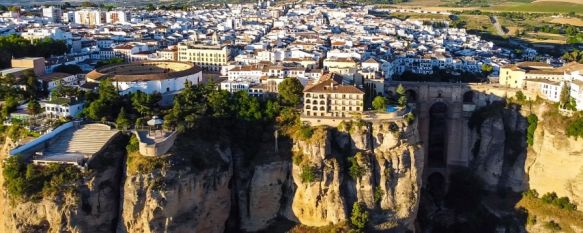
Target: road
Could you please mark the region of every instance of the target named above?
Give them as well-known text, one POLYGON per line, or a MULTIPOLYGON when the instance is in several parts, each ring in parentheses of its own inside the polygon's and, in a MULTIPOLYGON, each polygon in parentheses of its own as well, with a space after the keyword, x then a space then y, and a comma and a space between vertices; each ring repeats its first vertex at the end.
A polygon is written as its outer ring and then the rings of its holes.
POLYGON ((506 34, 502 28, 502 27, 499 23, 497 16, 489 16, 490 19, 495 28, 498 35, 501 36, 505 36, 505 34, 506 34))

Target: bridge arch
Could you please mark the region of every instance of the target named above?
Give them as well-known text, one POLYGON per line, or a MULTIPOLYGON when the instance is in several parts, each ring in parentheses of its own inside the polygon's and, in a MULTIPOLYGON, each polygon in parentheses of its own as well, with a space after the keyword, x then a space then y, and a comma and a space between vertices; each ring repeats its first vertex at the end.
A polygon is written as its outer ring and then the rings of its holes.
POLYGON ((447 119, 448 107, 446 103, 442 102, 436 102, 430 107, 429 114, 429 124, 428 153, 427 151, 428 166, 434 168, 441 168, 446 167, 447 161, 446 155, 447 147, 446 149, 447 129, 447 119))
POLYGON ((429 192, 433 197, 438 199, 443 197, 446 193, 447 189, 447 181, 445 175, 440 172, 432 172, 427 178, 427 185, 425 186, 429 192))
POLYGON ((405 93, 405 94, 407 98, 409 103, 414 103, 418 101, 418 95, 416 91, 412 89, 407 89, 405 93))
POLYGON ((463 95, 463 103, 474 103, 474 98, 475 94, 474 91, 469 90, 471 91, 466 91, 463 95))

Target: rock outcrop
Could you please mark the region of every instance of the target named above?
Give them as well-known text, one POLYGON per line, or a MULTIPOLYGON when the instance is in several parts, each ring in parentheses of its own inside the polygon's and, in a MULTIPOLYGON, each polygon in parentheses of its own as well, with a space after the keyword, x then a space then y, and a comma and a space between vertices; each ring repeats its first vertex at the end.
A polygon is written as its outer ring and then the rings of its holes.
POLYGON ((231 205, 229 183, 232 173, 232 169, 224 170, 217 168, 196 172, 192 172, 188 169, 176 171, 161 171, 148 174, 139 174, 127 176, 124 188, 123 207, 119 232, 198 232, 223 233, 231 205))
POLYGON ((535 132, 534 143, 528 154, 527 170, 529 181, 529 189, 535 189, 542 194, 550 192, 556 192, 558 196, 565 196, 570 198, 573 202, 579 206, 583 206, 583 139, 577 139, 563 135, 565 134, 554 129, 549 129, 539 126, 535 132))
POLYGON ((279 216, 281 211, 286 209, 284 201, 286 194, 287 181, 289 183, 289 175, 291 163, 287 161, 279 161, 255 166, 252 170, 251 178, 238 190, 240 228, 246 231, 251 232, 262 230, 270 224, 279 216))
MULTIPOLYGON (((113 144, 107 147, 104 154, 99 155, 89 164, 89 168, 83 175, 83 181, 76 185, 76 191, 60 193, 52 197, 44 197, 38 201, 13 201, 6 192, 2 192, 0 199, 0 232, 111 232, 115 230, 117 224, 119 192, 120 188, 121 167, 125 152, 123 145, 113 144), (108 161, 101 164, 100 161, 108 161)), ((3 176, 0 182, 4 183, 3 176)))
POLYGON ((415 219, 419 201, 423 163, 423 155, 422 148, 418 144, 418 132, 415 123, 409 125, 402 122, 393 123, 346 123, 338 129, 328 128, 317 128, 310 140, 299 140, 295 142, 294 149, 296 156, 301 156, 301 162, 296 159, 292 169, 293 182, 296 186, 295 195, 292 202, 292 210, 287 217, 305 225, 316 226, 323 226, 343 222, 350 218, 351 209, 354 202, 362 203, 369 210, 372 227, 379 230, 411 228, 415 219), (351 177, 350 166, 354 166, 346 159, 359 153, 354 160, 359 168, 363 171, 360 177, 351 177), (312 181, 306 180, 308 175, 305 169, 310 169, 314 177, 312 181))

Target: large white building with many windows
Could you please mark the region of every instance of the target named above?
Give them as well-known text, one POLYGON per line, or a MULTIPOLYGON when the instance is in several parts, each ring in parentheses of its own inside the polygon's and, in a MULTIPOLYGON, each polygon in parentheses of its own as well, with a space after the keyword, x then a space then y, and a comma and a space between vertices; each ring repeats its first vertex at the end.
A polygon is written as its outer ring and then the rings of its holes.
POLYGON ((213 45, 194 43, 182 43, 177 46, 178 48, 178 61, 191 62, 201 67, 205 70, 212 71, 220 72, 222 67, 227 65, 230 59, 231 55, 231 51, 229 46, 223 45, 213 45))
POLYGON ((331 73, 322 76, 320 80, 317 84, 307 87, 304 91, 304 106, 303 115, 309 117, 336 117, 347 118, 364 111, 364 91, 354 86, 341 84, 341 77, 331 73))

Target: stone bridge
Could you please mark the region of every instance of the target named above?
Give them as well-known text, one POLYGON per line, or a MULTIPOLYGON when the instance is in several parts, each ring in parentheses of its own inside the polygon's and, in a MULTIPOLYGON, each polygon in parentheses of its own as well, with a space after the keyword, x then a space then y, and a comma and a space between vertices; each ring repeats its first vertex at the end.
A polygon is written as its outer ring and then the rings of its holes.
POLYGON ((418 126, 425 153, 425 164, 423 176, 424 184, 428 184, 435 179, 442 182, 447 188, 447 179, 451 171, 461 167, 468 167, 472 156, 471 150, 478 136, 468 128, 469 118, 475 109, 504 98, 514 96, 518 90, 506 88, 491 84, 444 83, 428 82, 395 82, 388 82, 385 86, 385 94, 392 95, 399 84, 404 85, 410 104, 415 106, 415 111, 418 121, 418 126))

